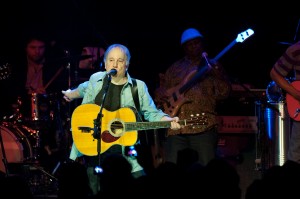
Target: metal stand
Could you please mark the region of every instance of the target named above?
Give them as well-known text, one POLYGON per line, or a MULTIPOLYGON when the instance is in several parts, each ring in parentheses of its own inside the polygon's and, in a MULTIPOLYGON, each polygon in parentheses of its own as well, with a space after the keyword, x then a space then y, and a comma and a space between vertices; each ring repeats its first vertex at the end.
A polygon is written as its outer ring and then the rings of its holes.
POLYGON ((105 84, 103 95, 102 102, 100 106, 100 110, 98 114, 96 119, 94 121, 94 130, 93 137, 98 140, 97 145, 98 163, 99 168, 101 164, 101 156, 100 158, 101 150, 101 125, 103 114, 102 115, 103 107, 103 106, 105 102, 108 90, 111 83, 111 75, 107 75, 108 78, 106 79, 108 80, 106 86, 105 84))
POLYGON ((56 196, 58 191, 58 180, 57 178, 46 171, 41 167, 36 164, 24 164, 23 167, 23 175, 27 181, 32 193, 35 197, 45 197, 45 198, 49 196, 56 196))

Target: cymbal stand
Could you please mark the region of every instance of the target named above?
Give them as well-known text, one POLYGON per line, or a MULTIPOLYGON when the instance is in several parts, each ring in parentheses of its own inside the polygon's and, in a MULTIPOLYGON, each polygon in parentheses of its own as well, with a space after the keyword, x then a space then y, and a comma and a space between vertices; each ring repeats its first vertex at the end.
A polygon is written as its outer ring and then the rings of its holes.
MULTIPOLYGON (((71 64, 69 59, 66 66, 66 67, 68 71, 68 83, 69 89, 71 86, 71 69, 70 71, 71 67, 71 64)), ((69 50, 64 50, 64 53, 66 57, 70 57, 70 53, 69 50)))
MULTIPOLYGON (((67 63, 67 67, 66 67, 68 71, 68 89, 71 89, 72 80, 71 75, 71 64, 70 59, 67 63)), ((68 106, 67 121, 67 125, 65 126, 69 127, 66 129, 70 129, 71 127, 71 105, 69 102, 68 106)), ((71 148, 72 138, 72 137, 68 135, 71 134, 69 130, 68 131, 69 134, 67 134, 68 136, 66 137, 68 148, 71 148)), ((67 57, 70 57, 70 52, 67 50, 65 50, 65 55, 66 53, 67 57)))

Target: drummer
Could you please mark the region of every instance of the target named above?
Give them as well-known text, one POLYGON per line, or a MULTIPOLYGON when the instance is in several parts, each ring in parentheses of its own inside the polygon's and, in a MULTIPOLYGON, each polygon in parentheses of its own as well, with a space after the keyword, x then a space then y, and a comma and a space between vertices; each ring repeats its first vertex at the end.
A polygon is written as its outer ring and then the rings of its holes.
POLYGON ((43 94, 55 92, 60 85, 61 87, 61 83, 67 84, 68 81, 65 75, 64 77, 65 69, 65 64, 67 64, 62 62, 64 61, 59 62, 58 58, 55 58, 57 52, 53 52, 48 40, 42 36, 37 35, 30 37, 26 40, 25 52, 26 50, 27 67, 27 71, 26 82, 25 87, 28 94, 36 93, 39 94, 43 94))
POLYGON ((66 70, 66 61, 60 58, 65 53, 62 51, 54 51, 55 47, 50 38, 47 37, 46 34, 34 32, 32 35, 30 32, 24 40, 22 54, 17 57, 12 65, 18 68, 13 68, 13 73, 11 81, 13 88, 8 92, 16 94, 16 103, 13 102, 13 108, 19 111, 18 119, 20 119, 23 125, 25 125, 37 131, 39 135, 37 137, 38 141, 35 147, 33 146, 37 151, 34 158, 39 159, 48 169, 53 168, 64 155, 60 149, 61 145, 64 141, 60 135, 64 135, 64 120, 57 112, 61 104, 55 99, 61 99, 60 95, 56 97, 56 93, 60 94, 61 86, 67 87, 68 83, 68 71, 66 70))

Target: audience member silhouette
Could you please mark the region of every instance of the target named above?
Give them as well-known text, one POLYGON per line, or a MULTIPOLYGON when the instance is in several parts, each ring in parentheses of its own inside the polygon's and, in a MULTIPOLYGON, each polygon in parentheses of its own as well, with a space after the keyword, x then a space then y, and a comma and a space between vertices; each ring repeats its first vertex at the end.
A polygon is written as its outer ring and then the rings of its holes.
POLYGON ((32 193, 29 185, 26 181, 26 179, 19 175, 13 175, 15 176, 1 177, 0 180, 0 193, 1 199, 20 198, 33 199, 34 197, 33 193, 32 193))
POLYGON ((101 163, 101 167, 103 171, 98 175, 101 175, 100 179, 99 177, 100 183, 100 187, 101 187, 100 191, 98 195, 103 196, 117 196, 121 197, 125 196, 126 198, 128 197, 132 197, 135 193, 134 181, 135 179, 131 173, 132 169, 131 165, 125 157, 121 154, 110 154, 106 156, 105 157, 101 163))
POLYGON ((157 196, 157 194, 158 194, 162 196, 178 196, 183 186, 183 182, 181 181, 182 177, 182 171, 177 164, 176 164, 172 162, 164 162, 157 167, 150 178, 149 179, 151 180, 152 184, 152 191, 153 197, 157 196))
POLYGON ((240 181, 240 177, 235 167, 227 161, 223 159, 216 158, 216 159, 211 160, 206 167, 204 172, 206 180, 206 190, 208 194, 209 198, 223 198, 240 199, 241 197, 241 190, 239 185, 240 181))
MULTIPOLYGON (((152 173, 138 178, 134 178, 131 173, 132 167, 126 158, 120 154, 112 154, 105 157, 101 163, 102 170, 100 183, 101 189, 97 195, 93 195, 90 188, 86 170, 84 165, 79 162, 71 162, 63 164, 58 171, 58 192, 57 199, 63 199, 73 197, 85 199, 104 197, 122 197, 124 196, 133 198, 137 197, 174 196, 183 195, 187 197, 199 196, 201 198, 221 198, 242 199, 241 189, 239 185, 240 181, 240 177, 235 167, 226 160, 218 158, 211 160, 205 167, 197 162, 197 155, 187 148, 179 152, 177 164, 170 162, 164 162, 154 169, 152 173)), ((276 197, 294 198, 300 185, 300 164, 287 160, 283 166, 274 165, 265 171, 260 179, 255 179, 247 188, 245 195, 245 199, 260 199, 276 197)), ((34 197, 28 184, 24 178, 20 176, 10 176, 0 175, 0 192, 1 198, 10 198, 19 197, 33 199, 34 197)))
POLYGON ((179 150, 177 154, 177 164, 179 168, 183 170, 187 170, 190 167, 198 162, 199 158, 199 156, 196 150, 189 148, 184 148, 186 149, 179 150))
POLYGON ((77 162, 70 162, 62 165, 58 172, 58 193, 57 195, 58 199, 77 198, 85 199, 86 198, 90 197, 91 193, 92 193, 89 186, 88 175, 87 177, 86 168, 81 163, 77 162))
POLYGON ((295 198, 296 195, 298 195, 298 190, 300 186, 299 178, 300 176, 300 164, 291 160, 287 160, 282 166, 277 165, 273 166, 266 170, 261 179, 257 179, 252 182, 247 188, 245 196, 245 199, 250 199, 271 198, 295 198))

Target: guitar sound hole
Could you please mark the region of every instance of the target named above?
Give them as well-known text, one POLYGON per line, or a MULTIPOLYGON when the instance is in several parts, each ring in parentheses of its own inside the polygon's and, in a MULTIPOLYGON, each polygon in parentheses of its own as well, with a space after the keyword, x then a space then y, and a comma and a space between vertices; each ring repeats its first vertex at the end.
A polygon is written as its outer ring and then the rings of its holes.
POLYGON ((111 123, 111 133, 114 137, 118 137, 122 136, 122 135, 124 132, 124 128, 123 124, 119 121, 115 121, 111 123))

